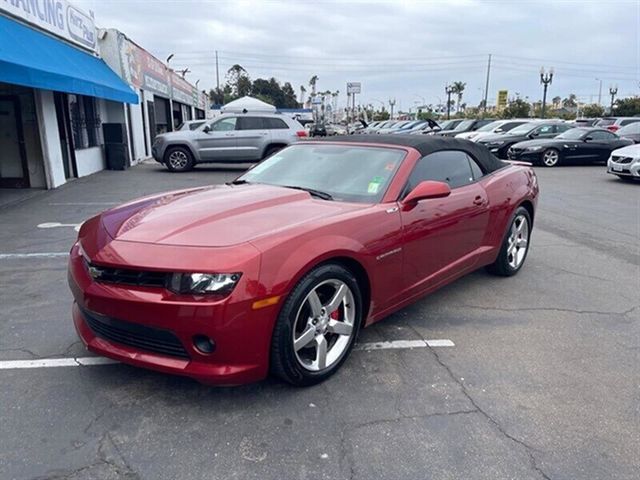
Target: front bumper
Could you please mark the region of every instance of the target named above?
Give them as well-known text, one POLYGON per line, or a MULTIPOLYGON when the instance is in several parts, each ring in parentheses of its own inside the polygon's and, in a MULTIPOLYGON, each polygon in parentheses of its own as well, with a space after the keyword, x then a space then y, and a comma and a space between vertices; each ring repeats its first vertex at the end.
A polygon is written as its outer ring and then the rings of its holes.
POLYGON ((533 151, 521 150, 515 151, 514 149, 510 148, 507 153, 507 160, 513 160, 529 162, 535 165, 541 163, 542 154, 542 150, 533 151))
POLYGON ((160 147, 156 145, 153 145, 151 151, 152 149, 152 156, 154 159, 155 160, 160 163, 163 163, 162 155, 160 149, 160 147))
POLYGON ((607 163, 607 173, 619 176, 625 176, 637 178, 640 178, 640 161, 636 160, 635 162, 625 163, 621 163, 615 162, 610 158, 607 163))
POLYGON ((252 309, 253 298, 246 293, 250 277, 258 273, 252 272, 242 278, 232 294, 222 299, 214 300, 176 295, 162 288, 119 285, 95 282, 90 276, 76 244, 70 254, 68 280, 74 298, 73 321, 79 337, 91 352, 132 365, 162 372, 190 377, 202 383, 220 385, 235 385, 257 381, 265 378, 268 372, 271 335, 280 305, 275 305, 257 310, 252 309), (153 338, 144 338, 135 341, 106 332, 91 322, 89 317, 111 319, 115 322, 148 331, 166 332, 174 337, 183 349, 184 354, 168 349, 163 350, 156 347, 153 338), (217 346, 211 354, 201 353, 193 343, 196 335, 204 335, 213 340, 217 346))

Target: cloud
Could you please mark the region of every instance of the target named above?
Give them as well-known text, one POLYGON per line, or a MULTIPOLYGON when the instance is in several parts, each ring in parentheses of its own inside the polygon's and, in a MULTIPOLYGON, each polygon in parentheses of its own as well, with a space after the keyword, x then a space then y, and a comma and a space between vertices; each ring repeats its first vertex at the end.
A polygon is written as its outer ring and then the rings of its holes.
POLYGON ((601 77, 606 95, 610 83, 618 83, 620 94, 640 94, 640 1, 589 1, 579 2, 537 1, 360 1, 223 1, 75 0, 76 4, 95 13, 97 23, 103 27, 116 27, 162 60, 174 52, 173 66, 192 69, 188 79, 208 89, 215 85, 215 51, 219 50, 221 82, 227 69, 234 63, 242 64, 253 78, 274 76, 281 81, 290 81, 296 89, 314 74, 319 75, 318 89, 344 92, 346 81, 361 81, 363 85, 362 101, 368 104, 395 98, 404 111, 425 98, 429 104, 443 100, 445 83, 459 80, 468 83, 463 101, 477 105, 483 93, 488 53, 493 54, 489 98, 495 98, 498 90, 503 88, 533 100, 541 97, 538 71, 542 65, 555 68, 556 74, 549 91, 550 97, 577 93, 582 101, 596 101, 601 77))

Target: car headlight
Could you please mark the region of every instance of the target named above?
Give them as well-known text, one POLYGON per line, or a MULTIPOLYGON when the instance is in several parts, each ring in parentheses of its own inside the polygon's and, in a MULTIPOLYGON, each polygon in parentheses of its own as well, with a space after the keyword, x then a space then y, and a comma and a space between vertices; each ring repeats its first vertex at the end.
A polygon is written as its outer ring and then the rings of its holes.
POLYGON ((532 152, 534 151, 538 151, 543 149, 543 146, 531 146, 526 148, 526 151, 532 152))
POLYGON ((229 273, 225 274, 211 273, 173 273, 169 283, 169 289, 175 293, 186 294, 217 294, 222 295, 229 294, 235 287, 241 277, 241 273, 229 273))

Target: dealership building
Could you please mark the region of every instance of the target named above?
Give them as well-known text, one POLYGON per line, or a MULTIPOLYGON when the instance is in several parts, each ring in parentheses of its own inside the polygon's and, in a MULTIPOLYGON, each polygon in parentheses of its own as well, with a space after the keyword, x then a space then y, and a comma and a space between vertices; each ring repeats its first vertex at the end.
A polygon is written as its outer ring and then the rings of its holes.
POLYGON ((91 174, 105 168, 116 155, 125 167, 149 157, 153 137, 158 133, 175 129, 183 121, 194 118, 204 118, 208 102, 204 94, 118 31, 97 29, 92 15, 77 8, 65 0, 0 0, 0 188, 56 188, 71 179, 91 174))

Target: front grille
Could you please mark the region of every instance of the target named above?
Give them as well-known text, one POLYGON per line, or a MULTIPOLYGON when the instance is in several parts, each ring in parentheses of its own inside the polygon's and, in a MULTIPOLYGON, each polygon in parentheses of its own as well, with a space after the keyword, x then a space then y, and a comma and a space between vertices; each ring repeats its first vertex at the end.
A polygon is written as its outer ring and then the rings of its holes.
POLYGON ((98 266, 98 265, 87 263, 89 273, 93 279, 99 282, 150 287, 167 287, 171 274, 166 272, 145 271, 98 266))
POLYGON ((619 164, 628 164, 632 162, 634 158, 630 157, 612 156, 612 161, 619 164))
POLYGON ((96 336, 117 343, 168 356, 186 359, 190 358, 179 339, 171 331, 123 321, 101 315, 82 309, 82 313, 88 325, 96 336))

